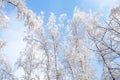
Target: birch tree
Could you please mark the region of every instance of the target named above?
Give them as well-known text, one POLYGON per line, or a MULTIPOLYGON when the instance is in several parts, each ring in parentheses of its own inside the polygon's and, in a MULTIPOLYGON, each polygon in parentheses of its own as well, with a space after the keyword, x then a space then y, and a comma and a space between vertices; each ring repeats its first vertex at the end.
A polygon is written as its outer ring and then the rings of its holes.
POLYGON ((95 32, 93 36, 93 34, 91 34, 92 40, 94 41, 97 51, 96 49, 96 53, 98 53, 100 61, 103 63, 103 74, 102 79, 105 80, 116 80, 119 76, 120 78, 120 68, 119 70, 120 65, 119 61, 120 59, 120 55, 119 57, 120 51, 119 52, 120 48, 120 36, 119 38, 120 34, 119 21, 119 6, 111 10, 111 12, 109 20, 105 20, 103 19, 105 23, 106 24, 94 24, 97 26, 91 31, 95 32))
POLYGON ((11 66, 8 61, 6 57, 2 54, 2 50, 1 52, 3 45, 4 47, 5 42, 1 40, 0 41, 0 80, 16 80, 15 76, 13 74, 11 66))
MULTIPOLYGON (((12 5, 16 8, 17 12, 17 15, 18 19, 23 20, 25 25, 29 27, 28 32, 26 37, 25 38, 26 44, 27 42, 25 50, 21 52, 21 56, 19 58, 17 62, 17 66, 22 69, 24 73, 22 79, 27 80, 41 80, 39 79, 46 80, 95 80, 95 76, 92 75, 93 71, 91 64, 90 66, 90 62, 92 59, 92 49, 99 57, 99 58, 103 65, 103 70, 102 79, 105 80, 114 80, 120 77, 120 61, 119 63, 120 57, 120 6, 117 7, 111 10, 111 12, 109 20, 104 20, 105 24, 101 24, 98 17, 98 14, 88 13, 83 12, 81 11, 77 8, 74 10, 72 19, 68 20, 68 22, 66 26, 63 25, 67 23, 62 20, 65 16, 66 15, 60 15, 59 20, 59 22, 57 16, 56 17, 54 13, 51 13, 47 23, 44 23, 43 17, 45 17, 43 15, 37 16, 36 15, 32 10, 28 9, 24 1, 22 0, 0 0, 0 27, 6 27, 6 23, 10 20, 9 19, 2 9, 5 7, 6 3, 8 3, 12 5), (61 30, 63 26, 65 30, 61 30), (61 35, 63 33, 65 36, 61 35), (61 44, 66 43, 63 45, 61 44), (61 62, 63 61, 64 63, 61 62)), ((14 80, 15 78, 13 74, 9 64, 2 55, 0 52, 0 80, 8 79, 10 80, 14 80)), ((0 40, 0 49, 1 49, 4 43, 0 40)))
POLYGON ((26 49, 25 50, 21 52, 21 55, 18 60, 16 64, 17 64, 18 68, 21 68, 24 74, 23 73, 22 79, 25 80, 40 80, 41 79, 42 71, 42 65, 41 67, 42 63, 39 53, 39 50, 37 46, 37 44, 32 41, 29 42, 28 40, 26 47, 26 49))
MULTIPOLYGON (((25 0, 0 0, 0 7, 5 8, 6 3, 8 3, 15 7, 15 8, 17 11, 17 18, 24 21, 25 26, 28 26, 28 30, 31 31, 32 31, 37 27, 39 27, 39 24, 38 19, 36 15, 32 10, 28 9, 24 1, 25 0)), ((5 17, 6 17, 6 16, 5 15, 5 17)))
MULTIPOLYGON (((2 50, 5 45, 6 42, 5 41, 0 39, 0 80, 5 80, 6 79, 11 80, 15 80, 15 76, 13 74, 11 66, 9 63, 9 62, 3 53, 2 50)), ((0 11, 0 29, 6 28, 7 27, 7 23, 9 20, 9 19, 2 9, 1 8, 0 11)), ((3 7, 1 3, 0 2, 0 7, 2 8, 3 7)))
POLYGON ((26 39, 32 41, 36 42, 37 46, 38 44, 39 50, 43 53, 38 53, 42 56, 38 57, 41 58, 42 62, 42 64, 41 65, 44 71, 43 70, 44 75, 44 79, 47 80, 51 80, 51 75, 50 77, 51 73, 51 69, 50 65, 51 61, 50 62, 51 58, 50 60, 51 56, 49 52, 48 45, 48 39, 45 32, 43 22, 44 22, 43 20, 43 16, 42 12, 40 17, 39 15, 39 22, 40 24, 38 28, 33 32, 32 36, 28 36, 28 39, 26 39))
POLYGON ((70 69, 67 71, 70 71, 71 79, 69 80, 94 80, 94 76, 91 76, 91 73, 92 69, 88 63, 89 63, 90 56, 92 56, 92 52, 88 49, 87 45, 90 45, 87 42, 86 32, 85 30, 83 31, 81 30, 85 29, 85 24, 84 26, 85 19, 87 15, 87 13, 86 15, 83 11, 82 13, 78 8, 75 8, 73 15, 73 18, 71 19, 69 25, 68 23, 68 28, 67 43, 65 43, 67 46, 67 50, 65 50, 65 54, 66 56, 65 60, 67 64, 67 67, 70 69))

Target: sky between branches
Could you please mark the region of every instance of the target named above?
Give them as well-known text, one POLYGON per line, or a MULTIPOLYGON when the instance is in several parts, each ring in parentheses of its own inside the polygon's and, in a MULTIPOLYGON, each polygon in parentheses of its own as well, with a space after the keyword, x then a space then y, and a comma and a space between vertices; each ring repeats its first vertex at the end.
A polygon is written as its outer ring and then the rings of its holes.
MULTIPOLYGON (((115 7, 119 4, 120 0, 27 0, 25 1, 28 8, 32 10, 38 15, 39 15, 41 11, 43 11, 45 15, 45 19, 46 23, 49 16, 51 11, 56 14, 54 15, 58 16, 63 13, 66 13, 70 19, 72 16, 72 14, 75 6, 79 7, 82 11, 89 12, 91 9, 91 11, 100 13, 104 18, 108 18, 107 14, 108 16, 109 14, 111 9, 115 7)), ((16 60, 18 57, 21 50, 24 49, 25 43, 24 41, 23 43, 23 39, 25 35, 26 26, 25 28, 24 25, 22 21, 16 19, 16 9, 12 6, 8 4, 6 7, 5 11, 8 15, 10 19, 9 23, 8 24, 8 28, 0 31, 0 37, 7 42, 5 47, 4 48, 4 52, 10 62, 11 65, 12 63, 12 66, 15 64, 16 60)))

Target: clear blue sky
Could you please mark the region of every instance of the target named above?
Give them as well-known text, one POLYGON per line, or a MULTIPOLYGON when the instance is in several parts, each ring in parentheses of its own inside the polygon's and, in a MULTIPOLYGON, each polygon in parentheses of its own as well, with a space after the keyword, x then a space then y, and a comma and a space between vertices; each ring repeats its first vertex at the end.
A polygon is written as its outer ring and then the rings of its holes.
MULTIPOLYGON (((82 12, 83 11, 88 12, 90 10, 94 11, 92 12, 97 12, 102 13, 103 17, 107 17, 107 16, 109 13, 111 8, 115 7, 118 3, 119 1, 120 3, 120 0, 26 0, 25 2, 29 9, 33 10, 33 12, 35 12, 38 16, 40 12, 43 11, 45 12, 45 20, 47 20, 49 15, 50 15, 50 12, 54 12, 55 14, 55 15, 59 16, 62 13, 66 13, 68 16, 68 18, 71 18, 72 16, 73 11, 76 6, 80 8, 82 12)), ((14 64, 16 60, 19 55, 19 52, 24 48, 25 44, 22 40, 25 35, 24 31, 25 31, 26 28, 24 26, 22 21, 16 19, 16 12, 14 8, 12 6, 8 5, 7 5, 5 10, 8 15, 10 18, 10 22, 8 24, 9 28, 8 29, 0 30, 1 31, 3 32, 0 32, 0 38, 5 39, 7 43, 5 47, 4 48, 4 52, 7 56, 11 64, 14 65, 14 64)), ((97 64, 96 66, 98 66, 97 64)))
POLYGON ((36 14, 39 14, 41 10, 44 11, 46 16, 47 16, 51 13, 49 12, 53 12, 57 15, 61 14, 62 13, 67 13, 70 18, 72 16, 72 12, 73 12, 75 6, 79 7, 82 11, 89 12, 87 11, 91 10, 95 12, 99 12, 105 14, 109 14, 110 9, 114 7, 114 6, 119 3, 116 3, 120 0, 35 0, 37 1, 31 0, 26 0, 26 5, 27 3, 28 8, 32 9, 36 14))

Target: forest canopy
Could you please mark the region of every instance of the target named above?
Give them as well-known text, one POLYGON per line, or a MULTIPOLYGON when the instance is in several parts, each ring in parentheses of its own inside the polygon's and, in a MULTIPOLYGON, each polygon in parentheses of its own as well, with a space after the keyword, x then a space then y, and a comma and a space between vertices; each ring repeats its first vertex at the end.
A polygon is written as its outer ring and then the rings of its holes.
MULTIPOLYGON (((78 7, 74 7, 74 9, 71 18, 67 16, 69 16, 70 15, 65 13, 58 15, 60 16, 57 15, 53 12, 52 11, 47 19, 45 16, 44 11, 41 10, 41 13, 38 15, 31 9, 26 5, 26 1, 22 0, 0 0, 0 27, 1 31, 5 29, 9 29, 12 28, 8 26, 8 24, 11 20, 8 15, 5 11, 5 8, 10 5, 15 9, 16 9, 16 19, 22 21, 25 25, 20 27, 22 27, 26 26, 25 30, 24 31, 25 35, 23 39, 25 43, 25 48, 19 52, 19 57, 14 61, 16 61, 13 68, 12 66, 5 54, 3 50, 3 49, 7 44, 7 42, 1 38, 0 39, 0 80, 119 80, 120 78, 120 5, 119 5, 114 8, 110 10, 109 9, 110 13, 108 18, 103 18, 105 17, 101 16, 99 12, 88 11, 88 12, 82 10, 78 7), (17 77, 15 72, 20 69, 19 77, 17 77), (98 73, 96 68, 102 71, 101 75, 99 74, 98 73), (94 67, 99 65, 99 64, 102 65, 98 67, 94 67)), ((14 53, 10 53, 8 54, 12 54, 14 53)), ((1 32, 0 35, 1 37, 1 32)), ((17 48, 17 43, 16 46, 17 48)))

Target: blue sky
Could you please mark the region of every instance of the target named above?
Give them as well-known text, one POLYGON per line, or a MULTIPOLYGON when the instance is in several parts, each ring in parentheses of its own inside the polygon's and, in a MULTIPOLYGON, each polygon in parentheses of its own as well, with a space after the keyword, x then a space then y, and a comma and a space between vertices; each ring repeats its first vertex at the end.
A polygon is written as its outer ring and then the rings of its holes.
POLYGON ((110 9, 114 7, 118 4, 119 0, 35 0, 37 1, 31 0, 26 0, 26 5, 27 3, 28 8, 32 9, 36 14, 39 14, 41 10, 44 11, 46 16, 47 16, 51 13, 49 12, 53 12, 57 15, 61 14, 62 13, 67 13, 70 18, 72 16, 72 12, 73 12, 75 6, 79 7, 82 11, 89 12, 87 11, 91 10, 95 12, 99 12, 102 13, 106 15, 107 14, 109 14, 110 9))
MULTIPOLYGON (((50 12, 54 12, 55 14, 55 15, 59 16, 62 13, 66 13, 68 16, 68 18, 72 18, 73 10, 74 12, 74 7, 79 7, 81 11, 89 12, 87 11, 92 10, 94 12, 98 12, 102 14, 103 16, 103 17, 107 18, 107 16, 109 13, 111 8, 115 7, 120 1, 120 0, 27 0, 25 1, 28 8, 32 10, 38 15, 39 15, 41 11, 44 11, 45 15, 45 20, 47 20, 49 15, 50 15, 50 12)), ((14 8, 10 5, 6 5, 6 9, 5 10, 7 15, 9 16, 10 20, 8 24, 8 28, 3 30, 0 30, 1 31, 0 34, 0 38, 4 39, 7 42, 5 47, 4 48, 4 52, 7 56, 9 60, 11 65, 13 66, 16 60, 19 55, 20 51, 24 48, 25 44, 26 43, 22 41, 25 35, 24 30, 25 32, 26 28, 21 20, 17 20, 16 17, 16 12, 15 8, 14 8)))

